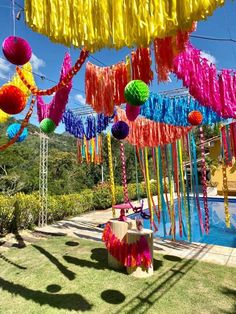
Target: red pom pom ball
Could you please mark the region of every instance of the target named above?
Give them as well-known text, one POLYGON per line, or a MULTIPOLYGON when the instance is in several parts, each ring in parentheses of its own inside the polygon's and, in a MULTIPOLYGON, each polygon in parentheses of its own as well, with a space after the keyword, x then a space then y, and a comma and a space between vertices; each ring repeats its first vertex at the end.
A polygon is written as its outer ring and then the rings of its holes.
POLYGON ((26 105, 26 97, 22 90, 17 87, 13 85, 7 85, 0 88, 0 109, 6 113, 12 115, 20 113, 25 107, 26 105))
POLYGON ((201 124, 203 119, 202 113, 198 111, 191 111, 188 115, 188 121, 191 125, 196 126, 201 124))
POLYGON ((126 115, 128 120, 130 121, 134 121, 136 119, 140 112, 140 106, 133 106, 129 104, 127 104, 126 107, 126 115))
POLYGON ((8 36, 4 41, 2 45, 2 47, 3 53, 7 60, 13 64, 18 65, 23 65, 27 63, 30 59, 32 55, 32 50, 28 42, 22 38, 20 37, 12 36, 8 36))

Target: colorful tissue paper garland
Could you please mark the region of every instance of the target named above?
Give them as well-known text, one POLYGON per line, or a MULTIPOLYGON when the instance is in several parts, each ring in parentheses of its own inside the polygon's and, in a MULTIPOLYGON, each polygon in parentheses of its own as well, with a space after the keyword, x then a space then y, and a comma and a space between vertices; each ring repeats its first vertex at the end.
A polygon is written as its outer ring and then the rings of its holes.
POLYGON ((35 31, 47 36, 54 42, 62 43, 67 46, 85 47, 92 52, 107 47, 117 48, 138 46, 139 47, 148 47, 156 37, 161 38, 168 36, 173 36, 179 30, 188 30, 191 26, 193 21, 202 20, 211 15, 217 7, 224 5, 225 0, 178 0, 174 1, 168 0, 118 0, 114 1, 106 0, 101 1, 89 0, 78 1, 70 0, 65 1, 61 0, 40 1, 36 0, 25 0, 25 13, 26 23, 35 31))
POLYGON ((81 163, 85 160, 88 164, 93 163, 99 165, 102 163, 102 139, 101 135, 97 135, 96 137, 92 138, 89 140, 85 138, 82 139, 78 138, 77 141, 77 154, 78 162, 81 163))
POLYGON ((154 122, 144 118, 138 118, 133 122, 131 122, 127 119, 125 111, 119 108, 117 110, 117 114, 114 118, 118 120, 125 121, 129 125, 130 129, 129 136, 125 139, 131 144, 140 147, 154 147, 165 144, 174 142, 175 141, 183 136, 191 130, 191 127, 180 127, 154 122))
POLYGON ((156 66, 156 70, 158 77, 158 82, 167 81, 169 80, 169 73, 172 72, 174 59, 180 52, 184 51, 189 40, 190 31, 191 33, 196 27, 196 23, 194 23, 189 31, 178 31, 176 35, 163 38, 164 39, 156 38, 154 41, 154 53, 156 66))
POLYGON ((103 232, 102 239, 105 243, 107 249, 110 254, 125 267, 142 267, 146 269, 152 266, 152 259, 151 254, 148 243, 145 237, 141 236, 137 242, 128 244, 125 240, 121 240, 116 237, 111 228, 110 223, 107 223, 105 227, 103 232))
POLYGON ((219 72, 215 65, 209 63, 207 59, 201 57, 201 51, 196 49, 189 43, 186 49, 175 58, 174 63, 173 72, 176 74, 178 78, 183 80, 183 85, 188 88, 190 93, 201 105, 209 107, 219 115, 225 118, 232 118, 236 117, 236 71, 225 69, 219 72))
POLYGON ((128 76, 126 64, 125 62, 121 62, 113 66, 109 67, 100 67, 93 64, 87 61, 86 68, 85 81, 86 103, 90 105, 98 113, 103 113, 108 116, 113 114, 115 105, 120 105, 126 102, 124 96, 124 89, 128 82, 128 76))
MULTIPOLYGON (((64 111, 69 98, 69 94, 71 90, 72 86, 72 80, 71 80, 69 81, 68 81, 67 85, 57 91, 49 104, 44 103, 44 102, 41 96, 37 96, 37 110, 39 122, 46 118, 50 118, 57 125, 59 124, 62 118, 63 114, 64 111)), ((69 53, 66 53, 62 66, 61 73, 60 81, 63 81, 69 71, 70 71, 71 67, 71 59, 69 53)))
POLYGON ((62 121, 65 125, 65 130, 76 137, 76 138, 83 139, 84 137, 88 140, 95 137, 102 132, 105 131, 111 121, 112 121, 113 117, 109 117, 105 116, 102 114, 97 114, 96 116, 92 115, 89 115, 84 118, 80 116, 75 114, 70 110, 69 109, 64 112, 62 121))
POLYGON ((140 114, 146 118, 154 121, 173 125, 178 126, 190 126, 188 119, 188 114, 193 111, 198 111, 202 113, 203 119, 202 124, 210 125, 224 120, 219 116, 212 110, 208 107, 205 107, 199 104, 196 100, 191 97, 186 96, 180 97, 168 97, 163 95, 151 93, 148 100, 145 104, 141 106, 140 110, 140 114))
POLYGON ((151 69, 152 60, 151 59, 151 52, 149 48, 140 48, 135 51, 131 52, 132 80, 140 80, 144 81, 148 85, 152 82, 153 78, 153 73, 151 69))

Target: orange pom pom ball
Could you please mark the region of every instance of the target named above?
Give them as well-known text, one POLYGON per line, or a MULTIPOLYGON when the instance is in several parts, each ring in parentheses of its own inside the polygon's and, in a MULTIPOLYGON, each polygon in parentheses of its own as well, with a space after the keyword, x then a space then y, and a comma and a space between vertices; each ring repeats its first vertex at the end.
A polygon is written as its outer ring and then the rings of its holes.
POLYGON ((26 105, 26 97, 22 90, 17 87, 13 85, 7 85, 0 88, 0 109, 6 113, 12 115, 20 113, 25 107, 26 105))
POLYGON ((191 125, 196 126, 201 124, 203 119, 202 113, 198 111, 191 111, 188 115, 188 121, 191 125))

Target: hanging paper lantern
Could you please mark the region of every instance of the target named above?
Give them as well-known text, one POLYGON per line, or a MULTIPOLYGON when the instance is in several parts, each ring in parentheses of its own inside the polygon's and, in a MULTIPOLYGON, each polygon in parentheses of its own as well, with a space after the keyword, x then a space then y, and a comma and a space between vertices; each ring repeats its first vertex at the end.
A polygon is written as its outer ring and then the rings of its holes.
MULTIPOLYGON (((21 127, 21 124, 17 123, 15 123, 11 124, 7 129, 7 133, 6 131, 8 137, 10 140, 15 137, 15 136, 19 131, 21 127)), ((28 135, 28 131, 25 127, 22 133, 17 140, 17 142, 21 142, 25 140, 28 135)))
POLYGON ((111 130, 112 134, 116 139, 120 140, 124 139, 128 136, 129 132, 129 127, 127 123, 123 121, 119 121, 117 122, 113 125, 111 130))
POLYGON ((55 128, 56 130, 56 125, 53 120, 49 118, 46 118, 42 120, 40 124, 40 130, 47 134, 54 132, 55 128))
POLYGON ((128 120, 130 121, 134 121, 136 119, 140 112, 140 106, 133 106, 129 104, 127 104, 126 107, 126 115, 128 120))
POLYGON ((2 45, 2 47, 3 53, 7 60, 12 63, 16 65, 23 65, 27 63, 30 59, 32 55, 32 50, 28 42, 22 38, 14 36, 8 36, 4 41, 2 45))
POLYGON ((201 124, 203 119, 202 113, 198 111, 191 111, 188 115, 188 121, 191 125, 196 126, 201 124))
POLYGON ((124 93, 125 98, 127 102, 131 105, 135 106, 139 106, 145 103, 149 97, 149 88, 147 84, 140 80, 132 80, 126 85, 124 93))
POLYGON ((26 105, 26 97, 24 93, 17 87, 13 85, 6 85, 1 87, 0 92, 0 109, 6 113, 12 115, 20 113, 25 107, 26 105))

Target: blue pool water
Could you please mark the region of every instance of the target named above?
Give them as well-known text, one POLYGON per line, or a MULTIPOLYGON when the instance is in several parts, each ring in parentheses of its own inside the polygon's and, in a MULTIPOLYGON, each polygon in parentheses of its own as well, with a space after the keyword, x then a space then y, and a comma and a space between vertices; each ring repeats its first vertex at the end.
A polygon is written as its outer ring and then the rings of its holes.
MULTIPOLYGON (((210 221, 210 230, 208 235, 205 234, 201 235, 200 229, 197 208, 194 199, 191 199, 190 203, 191 221, 191 242, 199 242, 203 243, 220 245, 225 246, 236 248, 236 199, 229 199, 229 209, 231 217, 231 227, 227 228, 225 224, 224 203, 224 199, 214 198, 208 198, 208 202, 210 221)), ((158 231, 153 235, 157 237, 172 239, 169 235, 170 225, 171 227, 170 220, 167 213, 165 216, 165 222, 166 236, 164 232, 164 226, 162 218, 161 223, 158 225, 156 216, 155 218, 155 222, 158 227, 158 231)), ((176 240, 187 240, 187 229, 185 217, 185 214, 182 210, 183 220, 183 227, 184 231, 182 239, 179 234, 179 228, 178 217, 176 214, 176 240)), ((204 222, 204 210, 203 199, 200 198, 200 205, 204 222)), ((144 220, 144 228, 150 228, 150 220, 144 220)), ((129 216, 132 220, 139 216, 139 214, 133 214, 129 216)), ((175 212, 178 213, 178 207, 177 200, 175 200, 175 212)))

